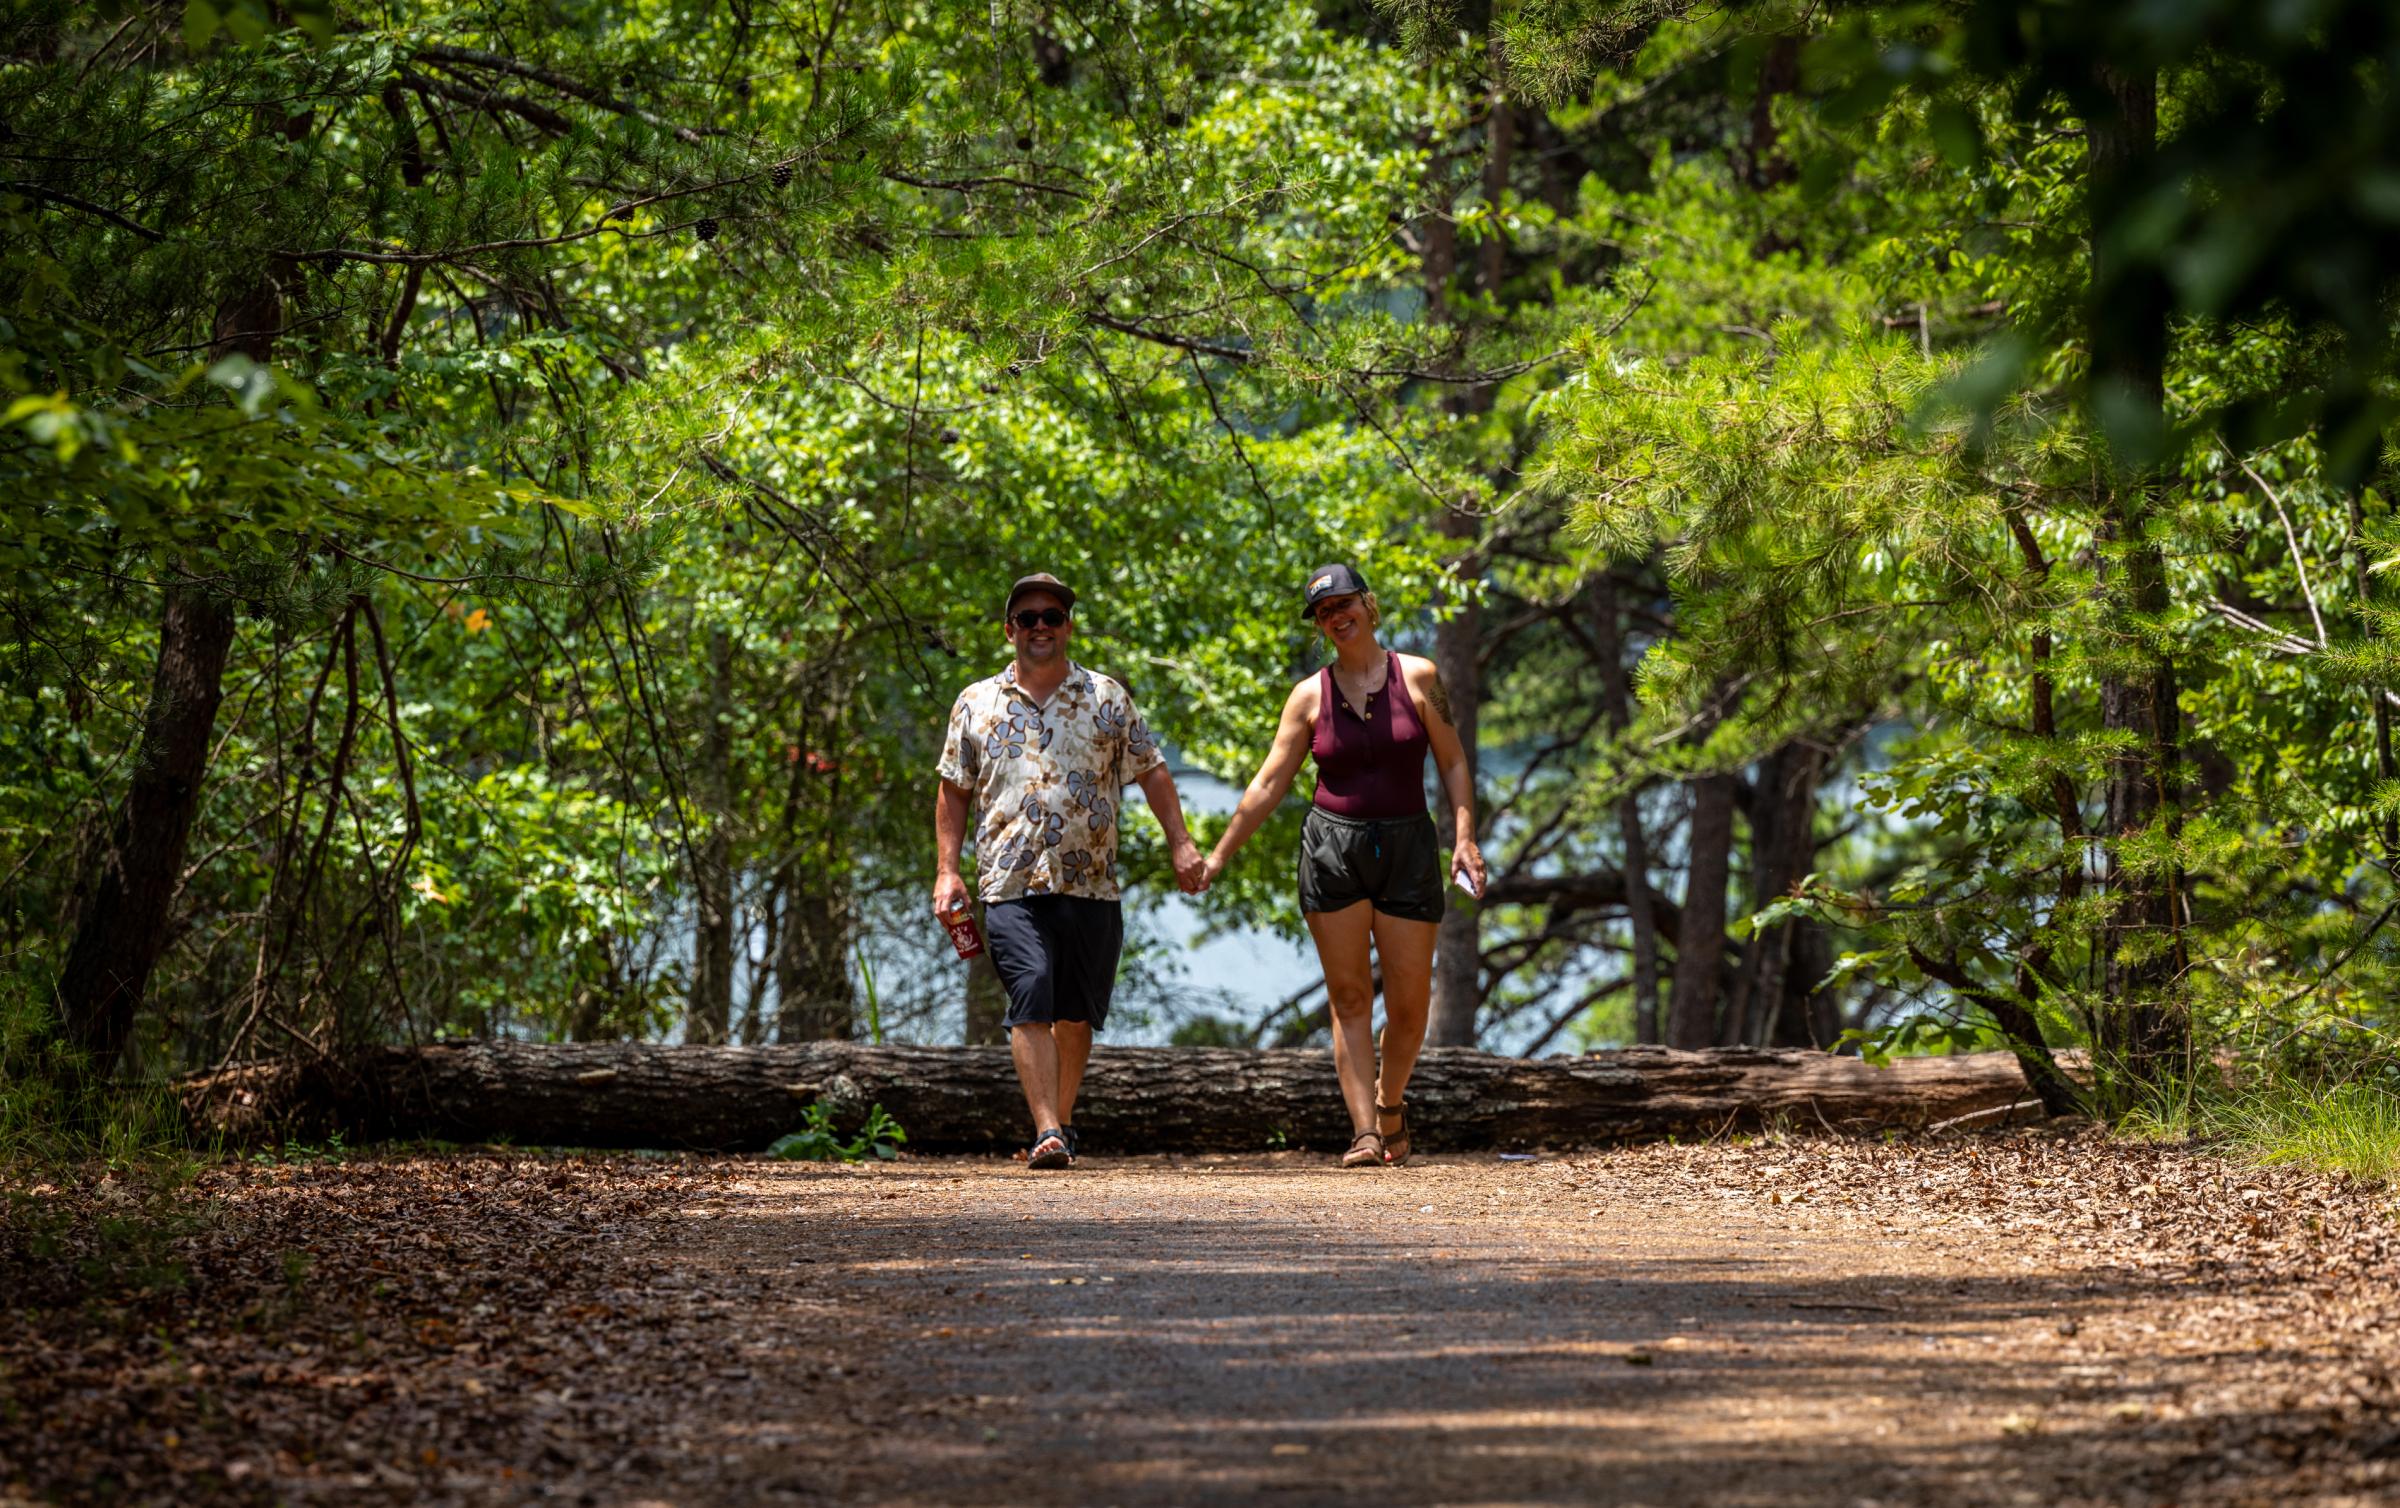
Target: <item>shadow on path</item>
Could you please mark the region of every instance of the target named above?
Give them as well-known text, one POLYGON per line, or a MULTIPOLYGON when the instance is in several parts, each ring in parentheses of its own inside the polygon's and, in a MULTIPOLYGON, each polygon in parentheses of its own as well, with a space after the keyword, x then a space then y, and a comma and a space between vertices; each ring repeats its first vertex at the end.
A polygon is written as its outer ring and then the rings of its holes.
POLYGON ((2112 1355, 2073 1339, 2093 1315, 2131 1300, 2115 1277, 2033 1267, 2001 1241, 1975 1260, 1845 1232, 1797 1229, 1770 1209, 1710 1214, 1561 1191, 1525 1170, 1464 1160, 1360 1176, 1311 1165, 1099 1164, 1045 1179, 996 1163, 913 1163, 868 1174, 762 1167, 731 1213, 694 1230, 688 1256, 759 1296, 754 1365, 829 1349, 845 1360, 792 1389, 790 1411, 712 1423, 733 1477, 758 1497, 917 1503, 1969 1503, 2138 1502, 2191 1469, 2192 1433, 2139 1427, 2214 1359, 2205 1346, 2158 1357, 2112 1355))

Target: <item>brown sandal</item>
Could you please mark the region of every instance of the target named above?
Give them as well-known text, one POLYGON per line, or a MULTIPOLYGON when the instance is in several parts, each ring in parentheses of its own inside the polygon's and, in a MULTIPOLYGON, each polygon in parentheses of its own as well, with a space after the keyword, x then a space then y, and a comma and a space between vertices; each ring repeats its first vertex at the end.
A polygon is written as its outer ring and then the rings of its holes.
POLYGON ((1384 1140, 1376 1131, 1367 1131, 1356 1135, 1340 1161, 1343 1168, 1379 1167, 1383 1165, 1384 1140))
POLYGON ((1405 1101, 1400 1106, 1388 1107, 1379 1104, 1375 1107, 1379 1116, 1391 1116, 1400 1119, 1400 1128, 1396 1133, 1384 1135, 1382 1139, 1384 1146, 1384 1159, 1387 1165, 1396 1166, 1406 1163, 1410 1150, 1410 1138, 1405 1101))

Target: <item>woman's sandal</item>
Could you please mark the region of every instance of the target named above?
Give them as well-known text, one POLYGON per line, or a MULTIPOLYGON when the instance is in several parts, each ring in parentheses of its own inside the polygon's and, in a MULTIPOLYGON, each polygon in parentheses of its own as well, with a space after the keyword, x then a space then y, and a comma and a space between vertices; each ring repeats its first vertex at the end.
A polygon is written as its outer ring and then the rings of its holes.
POLYGON ((1394 1107, 1376 1106, 1377 1115, 1395 1117, 1400 1121, 1399 1131, 1382 1135, 1385 1164, 1395 1167, 1406 1162, 1410 1151, 1410 1138, 1405 1101, 1401 1105, 1394 1107))
POLYGON ((1341 1167, 1348 1168, 1379 1167, 1383 1165, 1384 1140, 1375 1130, 1357 1134, 1341 1159, 1341 1167))
POLYGON ((1050 1169, 1070 1166, 1074 1159, 1067 1140, 1059 1129, 1052 1128, 1040 1132, 1028 1155, 1027 1164, 1028 1169, 1050 1169))

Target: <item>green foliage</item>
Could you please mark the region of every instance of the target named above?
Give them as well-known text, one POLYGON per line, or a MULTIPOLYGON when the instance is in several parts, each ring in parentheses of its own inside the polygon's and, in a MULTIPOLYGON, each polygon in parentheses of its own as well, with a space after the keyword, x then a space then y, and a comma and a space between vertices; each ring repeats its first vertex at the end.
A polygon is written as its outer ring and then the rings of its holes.
POLYGON ((322 1142, 295 1141, 253 1151, 248 1158, 250 1162, 263 1165, 310 1166, 340 1164, 350 1159, 352 1151, 341 1131, 329 1131, 322 1142))
MULTIPOLYGON (((136 1036, 136 1075, 456 1032, 587 1039, 935 1037, 957 1021, 956 979, 893 966, 926 940, 924 789, 951 696, 1005 658, 993 608, 1016 574, 1046 567, 1080 586, 1077 657, 1126 681, 1182 761, 1237 783, 1254 770, 1287 689, 1323 652, 1290 610, 1299 573, 1334 557, 1365 567, 1404 649, 1477 621, 1486 844, 1508 884, 1478 918, 1487 1034, 1596 1044, 1633 1034, 1625 817, 1649 829, 1648 887, 1686 906, 1694 782, 1738 777, 1729 925, 1725 976, 1800 981, 1736 1029, 1892 1053, 2029 1039, 2093 1047, 2110 1105, 2128 1014, 2169 1005, 2207 1047, 2254 1044, 2292 989, 2380 1030, 2395 962, 2370 920, 2389 902, 2400 790, 2375 707, 2400 677, 2400 615, 2379 592, 2400 551, 2384 457, 2394 21, 2383 7, 2113 5, 1381 4, 1380 19, 1280 0, 1123 14, 1105 26, 941 0, 755 25, 746 11, 626 0, 566 12, 211 1, 149 13, 60 4, 10 19, 0 158, 0 855, 12 894, 0 1133, 28 1146, 68 1112, 47 999, 150 728, 166 593, 191 590, 239 615, 165 947, 136 1036), (2093 62, 2161 80, 2159 154, 2095 190, 2093 62), (2165 319, 2165 403, 2135 414, 2091 374, 2143 309, 2165 319), (1773 869, 1771 774, 1814 759, 1796 867, 1773 869), (2124 690, 2171 671, 2172 739, 2129 725, 2124 690), (2163 795, 2156 820, 2113 811, 2138 766, 2163 795), (1640 698, 1620 720, 1609 680, 1632 659, 1640 698)), ((1299 801, 1270 821, 1206 904, 1208 923, 1302 931, 1288 881, 1299 801)), ((1165 891, 1158 832, 1132 816, 1123 861, 1137 902, 1165 891)), ((1176 1040, 1258 1040, 1212 996, 1176 1040)))
POLYGON ((1932 1015, 1911 1015, 1875 1029, 1851 1028, 1837 1042, 1836 1047, 1854 1050, 1863 1060, 1876 1066, 1887 1066, 1895 1057, 1941 1055, 2005 1048, 2007 1042, 1987 1024, 1970 1021, 1946 1020, 1932 1015))
POLYGON ((872 1106, 859 1132, 845 1142, 834 1128, 834 1111, 821 1099, 807 1107, 802 1128, 778 1139, 767 1149, 767 1155, 778 1160, 860 1162, 871 1156, 883 1160, 896 1159, 907 1137, 903 1128, 878 1104, 872 1106))
MULTIPOLYGON (((923 773, 950 694, 997 659, 990 601, 1032 563, 1087 583, 1086 658, 1136 683, 1152 721, 1195 759, 1228 772, 1250 759, 1301 640, 1284 609, 1292 576, 1330 554, 1366 555, 1402 601, 1434 595, 1435 554, 1394 531, 1423 487, 1467 482, 1428 456, 1407 479, 1391 467, 1433 427, 1389 414, 1381 370, 1420 366, 1430 333, 1384 308, 1408 262, 1387 231, 1420 180, 1423 88, 1406 62, 1280 2, 1042 39, 947 3, 821 18, 807 36, 640 2, 559 17, 375 6, 324 36, 311 9, 266 15, 245 4, 190 7, 188 29, 69 7, 22 19, 33 63, 0 79, 10 120, 0 340, 0 490, 9 500, 0 855, 75 845, 115 798, 144 723, 160 583, 197 580, 243 613, 179 947, 165 959, 136 1057, 153 1071, 290 1045, 466 1031, 611 1038, 665 1035, 696 1007, 688 928, 720 860, 777 943, 730 1032, 748 1038, 852 1033, 866 944, 908 929, 925 864, 923 821, 881 794, 923 773), (1219 568, 1229 542, 1251 563, 1230 591, 1219 568), (996 131, 992 80, 1022 89, 996 131)), ((15 936, 53 956, 80 852, 38 884, 15 936)), ((868 992, 868 1030, 922 1030, 946 1005, 917 980, 868 992)), ((1156 862, 1137 839, 1127 870, 1147 880, 1156 862)))
MULTIPOLYGON (((2102 264, 2089 271, 2091 335, 2108 342, 2165 303, 2187 317, 2237 326, 2263 320, 2324 340, 2318 381, 2299 388, 2226 394, 2184 416, 2186 436, 2228 428, 2247 449, 2313 430, 2343 482, 2356 483, 2374 468, 2393 409, 2381 386, 2391 370, 2395 220, 2381 200, 2397 168, 2390 69, 2400 62, 2400 14, 2377 0, 2338 0, 2297 9, 2275 0, 2239 0, 2206 6, 2052 5, 2036 0, 1976 0, 1959 6, 1851 6, 1810 41, 1806 64, 1824 91, 1823 114, 1835 121, 1874 120, 1906 91, 1927 102, 1929 134, 1958 167, 2009 156, 2016 144, 2000 121, 2047 131, 2066 119, 2106 119, 2121 84, 2161 80, 2158 148, 2119 170, 2089 203, 2102 264)), ((2034 342, 2078 343, 2069 309, 2062 297, 2026 324, 2034 342)), ((2110 438, 2164 459, 2176 445, 2120 424, 2110 438)), ((2053 238, 2079 228, 2048 214, 2032 222, 2053 238)), ((1784 7, 1770 0, 1757 13, 1780 18, 1784 7)))
POLYGON ((1181 1047, 1233 1047, 1249 1045, 1246 1035, 1238 1025, 1222 1016, 1211 1013, 1202 1013, 1188 1017, 1175 1026, 1169 1038, 1170 1045, 1181 1047))

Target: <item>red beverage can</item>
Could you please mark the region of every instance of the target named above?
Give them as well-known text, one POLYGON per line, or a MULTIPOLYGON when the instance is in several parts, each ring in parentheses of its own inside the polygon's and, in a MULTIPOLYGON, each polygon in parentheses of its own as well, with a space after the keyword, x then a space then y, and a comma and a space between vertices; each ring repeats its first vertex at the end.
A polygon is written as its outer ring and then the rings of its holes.
POLYGON ((957 955, 963 960, 973 959, 984 951, 984 943, 970 909, 963 907, 941 918, 946 928, 957 955))

